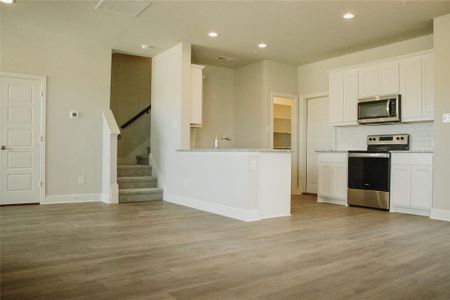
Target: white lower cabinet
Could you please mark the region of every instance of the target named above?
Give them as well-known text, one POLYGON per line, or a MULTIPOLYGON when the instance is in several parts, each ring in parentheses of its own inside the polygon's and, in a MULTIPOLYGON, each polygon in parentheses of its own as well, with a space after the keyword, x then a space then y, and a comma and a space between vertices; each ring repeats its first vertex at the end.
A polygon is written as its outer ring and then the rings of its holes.
POLYGON ((391 163, 391 211, 415 214, 429 216, 432 204, 433 157, 433 153, 393 153, 391 163))
POLYGON ((325 152, 327 153, 319 153, 318 158, 319 162, 318 175, 318 202, 328 202, 338 204, 347 205, 347 153, 325 152))

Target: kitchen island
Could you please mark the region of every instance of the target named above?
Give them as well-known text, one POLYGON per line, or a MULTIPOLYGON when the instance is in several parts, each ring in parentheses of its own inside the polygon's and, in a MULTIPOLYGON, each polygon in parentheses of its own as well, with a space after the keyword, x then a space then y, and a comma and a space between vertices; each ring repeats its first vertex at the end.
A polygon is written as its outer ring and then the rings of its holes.
POLYGON ((291 152, 287 150, 255 149, 228 149, 224 148, 214 149, 183 149, 177 150, 177 159, 179 166, 176 178, 172 178, 177 184, 164 192, 164 200, 186 206, 245 221, 254 221, 263 219, 290 215, 291 167, 291 152))

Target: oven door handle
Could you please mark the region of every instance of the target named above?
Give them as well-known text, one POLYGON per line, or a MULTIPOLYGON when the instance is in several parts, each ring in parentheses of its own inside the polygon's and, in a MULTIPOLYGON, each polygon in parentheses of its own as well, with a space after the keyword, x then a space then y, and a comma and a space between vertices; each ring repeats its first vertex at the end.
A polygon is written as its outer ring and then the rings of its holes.
POLYGON ((390 156, 390 154, 388 153, 350 153, 349 152, 348 157, 352 157, 369 158, 389 158, 390 156))

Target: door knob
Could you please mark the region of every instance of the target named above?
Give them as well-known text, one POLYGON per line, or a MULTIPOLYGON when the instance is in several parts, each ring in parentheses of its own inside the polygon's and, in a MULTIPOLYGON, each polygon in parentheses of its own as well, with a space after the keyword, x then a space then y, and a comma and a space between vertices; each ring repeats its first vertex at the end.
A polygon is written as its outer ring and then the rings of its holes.
POLYGON ((1 148, 1 150, 6 150, 7 147, 4 145, 2 145, 1 148))

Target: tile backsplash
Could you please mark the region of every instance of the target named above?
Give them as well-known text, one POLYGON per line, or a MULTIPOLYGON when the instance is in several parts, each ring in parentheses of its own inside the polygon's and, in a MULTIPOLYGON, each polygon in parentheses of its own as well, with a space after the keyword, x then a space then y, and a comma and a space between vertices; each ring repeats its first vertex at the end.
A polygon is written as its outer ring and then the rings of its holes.
POLYGON ((419 122, 417 123, 407 123, 388 125, 367 125, 343 127, 336 127, 335 138, 335 150, 363 150, 367 148, 367 143, 366 141, 367 135, 390 134, 410 134, 410 150, 416 151, 429 150, 434 150, 433 129, 433 122, 419 122))

